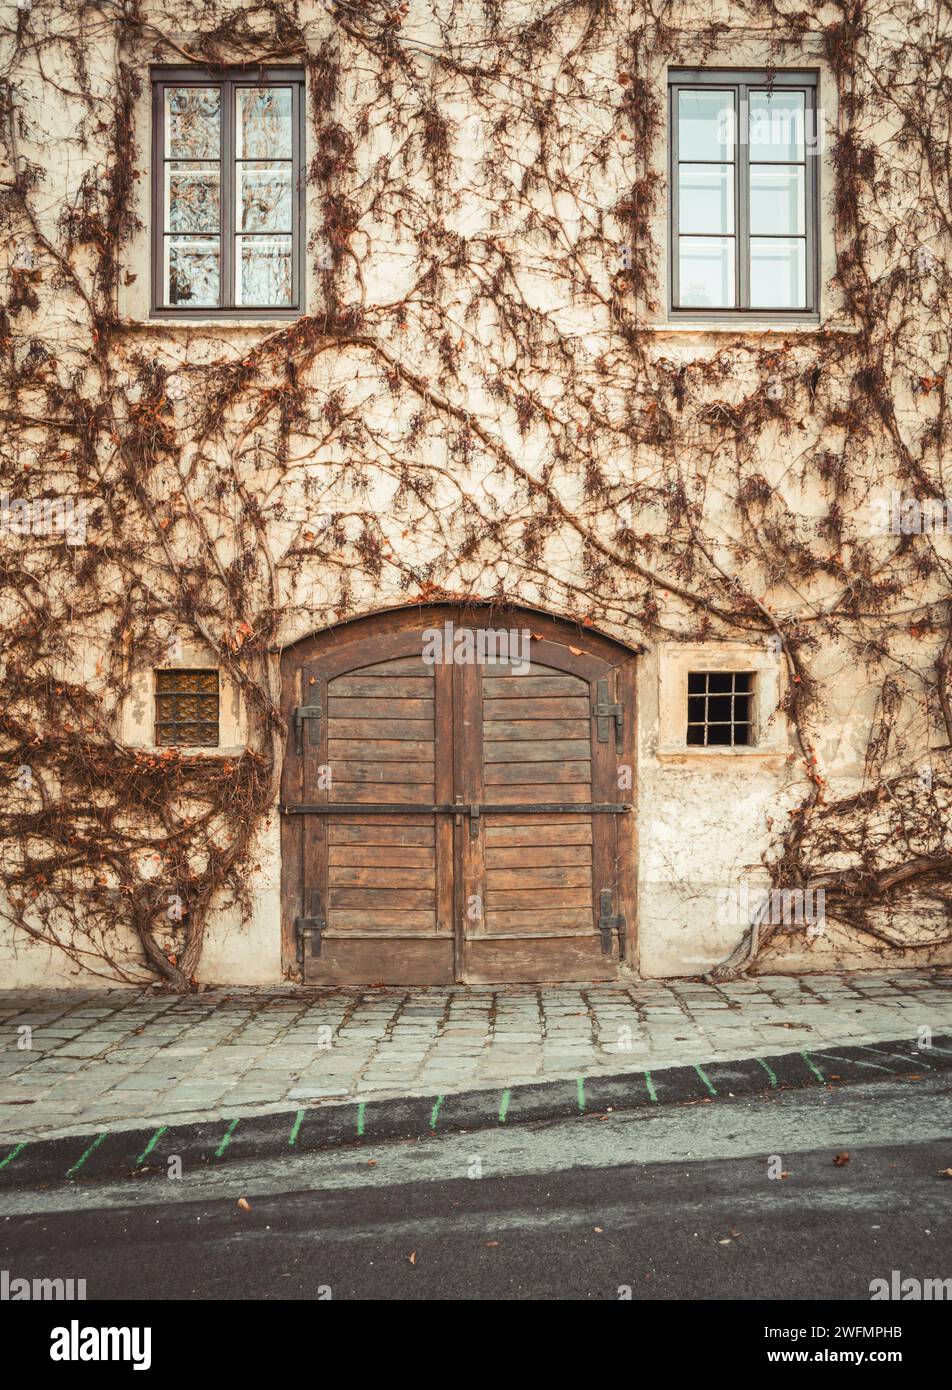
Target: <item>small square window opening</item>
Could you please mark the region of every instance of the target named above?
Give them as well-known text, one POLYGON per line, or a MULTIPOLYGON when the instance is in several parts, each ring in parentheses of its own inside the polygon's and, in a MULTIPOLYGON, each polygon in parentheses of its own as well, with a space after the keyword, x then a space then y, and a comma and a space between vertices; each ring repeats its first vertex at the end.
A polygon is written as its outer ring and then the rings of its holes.
POLYGON ((217 670, 159 670, 155 672, 155 743, 166 746, 217 747, 219 743, 219 674, 217 670))
POLYGON ((691 672, 688 676, 688 699, 687 742, 689 746, 719 747, 748 746, 753 745, 753 717, 754 675, 750 672, 691 672))

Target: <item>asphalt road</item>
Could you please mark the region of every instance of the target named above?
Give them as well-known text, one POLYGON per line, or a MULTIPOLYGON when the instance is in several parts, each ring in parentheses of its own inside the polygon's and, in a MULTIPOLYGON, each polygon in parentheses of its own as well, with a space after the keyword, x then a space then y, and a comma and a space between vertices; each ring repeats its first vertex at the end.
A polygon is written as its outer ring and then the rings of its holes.
POLYGON ((86 1277, 89 1299, 581 1299, 806 1299, 868 1299, 870 1281, 895 1271, 920 1278, 952 1278, 952 1180, 939 1175, 952 1164, 952 1078, 935 1076, 915 1083, 879 1083, 836 1092, 787 1092, 756 1098, 433 1138, 411 1143, 368 1146, 163 1178, 5 1194, 0 1210, 0 1265, 20 1277, 86 1277), (768 1177, 770 1155, 788 1177, 768 1177))

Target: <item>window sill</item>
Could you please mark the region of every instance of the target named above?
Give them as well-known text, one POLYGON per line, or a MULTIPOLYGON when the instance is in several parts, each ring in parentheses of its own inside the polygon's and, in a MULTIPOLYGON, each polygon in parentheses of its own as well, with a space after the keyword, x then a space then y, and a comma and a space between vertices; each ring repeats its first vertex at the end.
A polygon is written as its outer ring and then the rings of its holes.
POLYGON ((793 755, 790 750, 776 746, 748 747, 709 747, 680 745, 659 747, 654 750, 655 756, 660 762, 673 765, 711 764, 721 767, 743 763, 772 767, 782 767, 793 755))
POLYGON ((640 330, 664 336, 704 335, 713 334, 745 337, 754 335, 776 337, 832 335, 856 335, 861 331, 857 325, 841 322, 831 321, 823 322, 793 321, 784 323, 752 320, 748 322, 678 321, 662 323, 643 323, 640 330))
POLYGON ((306 315, 302 312, 295 315, 270 318, 241 319, 235 318, 198 318, 152 317, 144 319, 128 319, 120 322, 118 330, 129 332, 145 332, 168 331, 179 333, 200 331, 217 334, 227 330, 246 333, 252 331, 271 333, 292 326, 306 315))
POLYGON ((210 747, 206 745, 192 746, 149 743, 145 744, 125 745, 132 753, 150 756, 157 756, 171 752, 184 757, 193 758, 199 757, 209 759, 221 758, 234 759, 242 756, 248 751, 246 745, 234 745, 210 747))

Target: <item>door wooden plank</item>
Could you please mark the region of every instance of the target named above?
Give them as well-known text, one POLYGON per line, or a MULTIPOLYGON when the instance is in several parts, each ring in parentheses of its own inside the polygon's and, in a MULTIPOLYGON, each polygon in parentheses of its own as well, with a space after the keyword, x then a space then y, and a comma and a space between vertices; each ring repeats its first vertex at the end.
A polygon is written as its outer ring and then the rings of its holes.
POLYGON ((511 741, 485 744, 483 757, 485 763, 517 761, 522 762, 544 762, 581 761, 587 760, 591 754, 590 740, 587 736, 581 739, 568 740, 511 741))
POLYGON ((411 763, 418 760, 433 760, 435 743, 432 738, 417 740, 384 740, 375 736, 372 740, 362 737, 355 739, 338 738, 330 735, 328 747, 328 761, 332 764, 338 761, 394 761, 411 763))
POLYGON ((420 866, 402 867, 382 866, 376 867, 331 865, 329 869, 329 882, 331 888, 348 886, 381 889, 426 889, 433 883, 433 866, 420 866))
MULTIPOLYGON (((561 783, 591 784, 591 763, 578 761, 571 762, 505 763, 486 764, 485 773, 485 783, 487 788, 516 783, 536 783, 554 785, 561 783)), ((494 795, 487 791, 487 799, 491 801, 494 795)), ((550 800, 559 799, 553 795, 550 800)))
POLYGON ((544 932, 546 928, 568 928, 588 932, 591 928, 591 909, 587 900, 585 906, 578 908, 565 907, 521 909, 491 907, 487 909, 487 920, 492 930, 497 928, 501 931, 544 932))
MULTIPOLYGON (((484 737, 489 742, 512 741, 534 741, 554 739, 579 740, 588 737, 588 721, 573 719, 523 720, 506 720, 486 719, 484 723, 484 737)), ((382 734, 386 738, 392 735, 382 734)))
POLYGON ((591 845, 593 834, 590 816, 583 821, 573 821, 564 816, 546 815, 528 824, 524 823, 524 817, 510 817, 494 814, 484 829, 488 849, 507 847, 577 845, 591 845))
POLYGON ((488 843, 529 844, 592 843, 592 816, 567 813, 547 813, 540 815, 519 812, 512 813, 495 812, 486 817, 484 832, 488 843))
POLYGON ((491 801, 495 804, 542 804, 555 801, 561 803, 586 802, 592 800, 591 787, 589 782, 578 784, 558 784, 556 793, 552 786, 536 783, 493 787, 491 801))
POLYGON ((532 982, 538 980, 540 968, 545 971, 544 979, 553 982, 579 980, 602 980, 616 978, 618 962, 601 954, 597 935, 588 936, 526 940, 502 940, 490 939, 472 942, 467 957, 467 974, 472 983, 507 982, 532 982))
POLYGON ((348 760, 340 760, 329 763, 333 779, 341 782, 370 784, 402 782, 435 785, 435 765, 433 760, 409 761, 399 763, 387 762, 356 762, 348 760))
POLYGON ((305 961, 305 982, 332 985, 348 985, 356 981, 377 984, 420 986, 450 984, 453 980, 453 957, 452 942, 446 938, 430 941, 402 939, 385 947, 383 942, 373 940, 328 938, 320 958, 305 961))
POLYGON ((381 804, 399 804, 403 803, 433 805, 435 801, 435 788, 433 783, 348 783, 335 781, 330 791, 329 802, 381 804))
MULTIPOLYGON (((566 865, 591 864, 591 849, 589 844, 553 844, 545 846, 518 845, 513 847, 501 847, 489 842, 486 849, 487 870, 509 867, 524 868, 566 865)), ((331 849, 332 863, 334 853, 338 851, 331 849)))
POLYGON ((329 818, 328 837, 330 844, 402 845, 433 845, 435 832, 432 814, 417 817, 410 812, 388 815, 362 815, 354 817, 329 818))
POLYGON ((368 697, 336 698, 331 694, 328 701, 328 716, 332 721, 337 718, 368 720, 432 720, 434 709, 433 699, 368 697))
POLYGON ((350 930, 365 932, 376 930, 392 932, 397 931, 411 931, 437 932, 437 914, 435 910, 431 911, 378 907, 371 910, 337 908, 335 914, 336 929, 343 931, 350 930))
MULTIPOLYGON (((592 885, 592 868, 590 863, 545 867, 528 865, 522 868, 505 867, 486 870, 486 881, 491 901, 494 891, 507 889, 530 890, 536 888, 572 888, 592 885)), ((347 870, 342 872, 364 872, 347 870)))
POLYGON ((514 694, 523 692, 529 699, 552 695, 563 695, 588 698, 588 684, 576 676, 556 675, 536 676, 528 675, 520 677, 509 676, 505 678, 485 677, 483 684, 484 698, 489 701, 513 698, 514 694))
POLYGON ((435 909, 436 894, 431 890, 359 888, 347 887, 334 887, 329 890, 329 903, 332 908, 338 907, 373 911, 380 908, 435 909))
MULTIPOLYGON (((429 740, 432 736, 432 721, 418 720, 398 720, 380 719, 373 724, 373 740, 429 740)), ((359 719, 337 717, 326 720, 330 739, 355 739, 369 742, 367 722, 359 719)))
POLYGON ((509 720, 530 720, 578 719, 587 722, 591 714, 590 701, 586 698, 573 698, 565 696, 555 696, 547 698, 516 698, 514 693, 510 697, 496 699, 486 707, 485 718, 492 721, 509 720))
POLYGON ((375 697, 430 699, 433 694, 433 678, 404 675, 395 675, 379 677, 352 674, 339 676, 328 683, 329 698, 366 696, 375 697))
MULTIPOLYGON (((558 907, 588 908, 591 914, 592 898, 591 890, 584 888, 567 888, 555 890, 540 888, 520 891, 510 889, 487 892, 485 902, 487 911, 495 909, 503 910, 521 908, 532 908, 542 910, 547 910, 558 907)), ((594 931, 594 923, 590 916, 589 921, 590 926, 594 931)))
MULTIPOLYGON (((435 850, 431 847, 416 847, 403 844, 388 845, 356 844, 337 844, 332 842, 329 846, 328 856, 331 869, 337 866, 393 867, 397 868, 421 866, 433 868, 435 864, 435 850)), ((542 850, 528 853, 550 853, 554 851, 542 850)), ((495 853, 504 854, 511 852, 503 850, 495 853)))
POLYGON ((353 675, 361 678, 397 675, 406 675, 426 678, 432 682, 434 667, 424 662, 421 656, 407 656, 354 668, 353 675))

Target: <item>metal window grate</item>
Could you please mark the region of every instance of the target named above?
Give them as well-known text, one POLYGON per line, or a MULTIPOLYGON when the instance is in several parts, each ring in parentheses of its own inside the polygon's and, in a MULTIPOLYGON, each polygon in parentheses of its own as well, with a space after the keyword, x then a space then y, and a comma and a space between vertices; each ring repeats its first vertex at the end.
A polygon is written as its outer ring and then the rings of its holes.
POLYGON ((691 672, 688 676, 688 702, 687 743, 691 746, 750 746, 753 742, 753 672, 691 672))
POLYGON ((159 670, 155 672, 155 742, 159 745, 190 746, 219 746, 219 672, 214 669, 198 670, 159 670))

